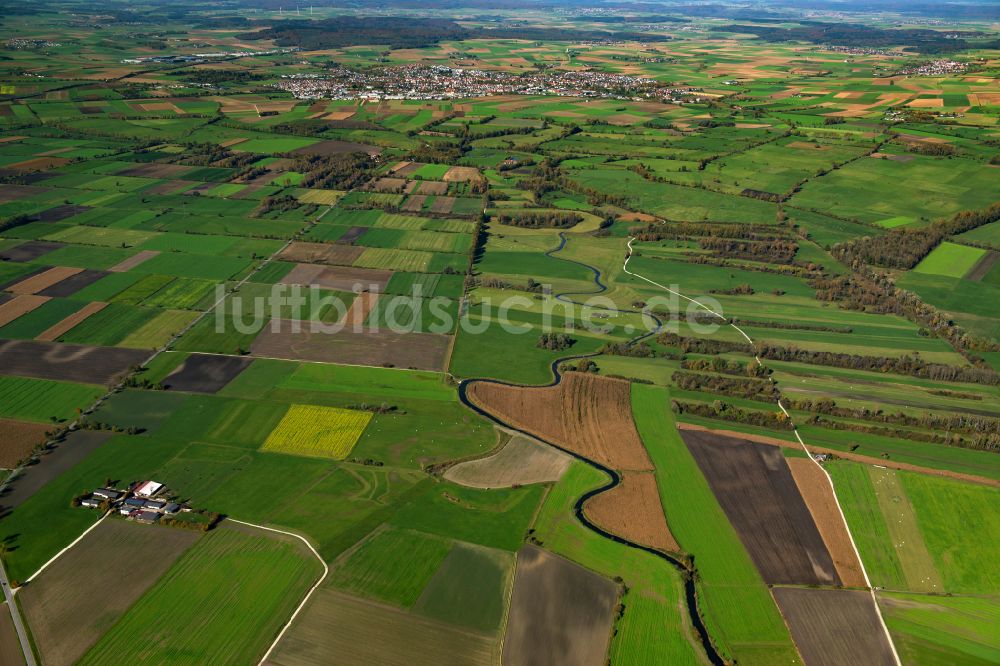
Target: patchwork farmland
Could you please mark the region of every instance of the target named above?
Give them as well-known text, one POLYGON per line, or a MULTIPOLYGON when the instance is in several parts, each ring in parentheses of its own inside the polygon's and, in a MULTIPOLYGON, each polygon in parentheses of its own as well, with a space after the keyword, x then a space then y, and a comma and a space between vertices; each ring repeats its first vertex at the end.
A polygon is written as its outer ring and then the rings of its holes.
POLYGON ((0 50, 0 574, 0 662, 51 664, 692 664, 975 664, 1000 662, 1000 464, 1000 198, 997 187, 1000 104, 1000 17, 991 3, 706 3, 548 5, 531 1, 297 7, 244 2, 99 4, 84 0, 40 0, 4 9, 0 50))

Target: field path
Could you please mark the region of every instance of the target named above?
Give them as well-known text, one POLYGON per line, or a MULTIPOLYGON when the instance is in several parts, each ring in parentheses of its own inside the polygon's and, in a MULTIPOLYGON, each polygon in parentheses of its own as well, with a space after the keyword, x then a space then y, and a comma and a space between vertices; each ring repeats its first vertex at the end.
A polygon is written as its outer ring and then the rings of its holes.
MULTIPOLYGON (((901 662, 895 645, 883 617, 873 588, 868 574, 836 493, 832 479, 826 469, 815 459, 800 435, 790 415, 779 398, 777 404, 782 412, 792 425, 795 436, 804 451, 817 467, 821 470, 828 483, 848 536, 857 559, 860 564, 866 587, 870 594, 872 602, 882 630, 892 651, 893 658, 897 666, 901 666, 901 662)), ((721 314, 713 310, 699 301, 667 287, 628 269, 628 264, 632 256, 634 238, 630 238, 627 245, 628 250, 623 265, 624 272, 688 301, 718 318, 720 322, 730 326, 742 335, 752 347, 754 343, 748 334, 738 326, 730 322, 721 314)), ((764 366, 758 355, 754 352, 754 358, 759 367, 764 366)), ((769 377, 769 381, 774 383, 773 377, 769 377)))

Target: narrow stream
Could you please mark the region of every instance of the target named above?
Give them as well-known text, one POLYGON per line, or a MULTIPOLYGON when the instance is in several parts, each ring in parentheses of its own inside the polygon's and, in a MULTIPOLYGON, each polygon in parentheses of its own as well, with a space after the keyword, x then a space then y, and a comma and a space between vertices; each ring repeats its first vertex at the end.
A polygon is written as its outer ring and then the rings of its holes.
MULTIPOLYGON (((605 485, 587 491, 575 503, 574 512, 578 520, 585 526, 596 533, 617 543, 649 553, 666 561, 679 571, 684 582, 686 607, 690 621, 710 662, 715 666, 724 666, 726 662, 717 652, 699 611, 695 579, 696 570, 692 565, 654 548, 639 544, 610 533, 591 522, 586 516, 583 509, 586 502, 594 496, 612 489, 621 483, 621 477, 616 471, 512 425, 474 404, 467 396, 468 388, 478 382, 520 387, 524 385, 482 378, 465 379, 459 384, 458 391, 459 398, 464 405, 498 425, 539 440, 605 473, 610 479, 605 485)), ((556 256, 567 245, 567 238, 564 232, 560 232, 560 244, 555 248, 546 252, 546 256, 585 267, 593 273, 593 281, 598 289, 588 292, 563 292, 555 295, 556 299, 580 305, 568 297, 600 294, 608 289, 602 281, 600 270, 583 262, 556 256)), ((538 387, 555 387, 563 380, 559 365, 566 362, 597 356, 598 352, 587 353, 554 359, 550 367, 554 380, 549 384, 538 387)), ((656 324, 653 329, 630 340, 628 344, 634 344, 657 333, 663 323, 650 313, 656 324)), ((604 308, 609 311, 626 314, 636 314, 632 311, 604 308)))

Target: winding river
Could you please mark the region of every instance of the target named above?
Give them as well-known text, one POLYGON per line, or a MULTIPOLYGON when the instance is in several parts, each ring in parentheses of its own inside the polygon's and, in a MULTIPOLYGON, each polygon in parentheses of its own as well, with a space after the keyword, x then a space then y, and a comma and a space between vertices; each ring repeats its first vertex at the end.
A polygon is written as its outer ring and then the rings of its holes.
MULTIPOLYGON (((530 433, 525 432, 475 404, 468 397, 468 387, 478 382, 520 387, 524 385, 483 378, 461 380, 458 389, 459 398, 464 405, 498 425, 539 440, 601 471, 609 477, 608 483, 585 492, 575 503, 574 512, 578 520, 586 527, 603 537, 625 546, 649 553, 671 564, 681 575, 684 582, 686 606, 689 618, 710 663, 716 666, 722 666, 726 663, 715 648, 699 611, 695 580, 696 572, 694 566, 663 551, 636 543, 606 531, 589 520, 584 513, 584 504, 594 496, 612 489, 621 483, 621 477, 616 471, 530 433)), ((598 268, 580 261, 557 256, 565 247, 568 241, 565 232, 559 232, 560 242, 558 246, 546 252, 546 256, 581 266, 592 272, 596 290, 585 292, 564 292, 556 294, 555 298, 564 302, 582 305, 577 301, 572 300, 569 296, 591 296, 607 291, 607 287, 601 280, 601 273, 598 268)), ((555 359, 550 366, 554 381, 542 387, 556 387, 562 380, 560 365, 566 362, 597 356, 599 351, 586 354, 572 355, 555 359)), ((655 322, 655 328, 630 340, 628 344, 634 344, 657 333, 663 323, 654 315, 648 314, 655 322)), ((608 311, 625 314, 635 314, 634 311, 604 308, 608 311)))

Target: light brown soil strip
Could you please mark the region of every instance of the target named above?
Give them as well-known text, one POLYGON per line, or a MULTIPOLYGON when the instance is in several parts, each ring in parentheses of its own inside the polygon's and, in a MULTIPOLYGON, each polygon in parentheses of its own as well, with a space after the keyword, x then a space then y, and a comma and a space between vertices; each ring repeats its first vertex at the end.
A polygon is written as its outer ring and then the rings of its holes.
POLYGON ((82 272, 82 268, 62 267, 55 267, 41 273, 28 278, 8 288, 9 291, 15 294, 27 295, 34 294, 47 288, 75 274, 82 272))
POLYGON ((851 587, 865 587, 865 579, 828 480, 822 470, 812 461, 805 458, 788 458, 786 461, 796 484, 830 553, 839 576, 844 586, 851 587))
POLYGON ((121 272, 125 272, 146 261, 158 255, 161 252, 152 250, 144 250, 112 267, 107 271, 116 273, 121 272))
POLYGON ((470 167, 452 166, 445 174, 443 178, 444 182, 464 182, 479 181, 484 178, 475 167, 470 167))
POLYGON ((567 454, 517 432, 500 449, 487 457, 461 462, 447 469, 443 476, 450 481, 466 486, 485 489, 500 488, 559 480, 573 459, 567 454))
POLYGON ((61 336, 92 315, 101 310, 108 305, 106 302, 95 301, 87 304, 80 310, 57 323, 34 338, 43 341, 54 341, 61 336))
POLYGON ((297 241, 292 243, 280 253, 279 258, 292 262, 338 264, 351 265, 365 250, 361 247, 297 241))
POLYGON ((27 422, 8 419, 0 419, 0 468, 11 469, 32 452, 35 446, 46 441, 46 433, 50 426, 44 424, 27 422))
POLYGON ((344 321, 344 326, 359 326, 363 324, 370 312, 374 309, 379 297, 377 293, 366 292, 358 295, 353 301, 345 316, 344 321))
MULTIPOLYGON (((828 454, 847 460, 894 469, 918 472, 931 475, 945 477, 1000 488, 1000 480, 964 473, 925 467, 891 460, 871 457, 818 446, 808 445, 809 452, 828 454)), ((720 429, 711 429, 699 425, 684 423, 677 423, 678 429, 697 430, 713 432, 720 435, 739 438, 770 445, 801 450, 801 446, 796 442, 783 440, 764 436, 720 429)))
POLYGON ((408 212, 420 212, 427 198, 425 195, 410 195, 405 201, 401 207, 401 210, 408 212))
POLYGON ((19 295, 8 301, 0 304, 0 327, 4 326, 25 314, 39 307, 50 299, 49 297, 38 296, 34 295, 19 295))
POLYGON ((580 373, 572 372, 565 375, 559 385, 552 387, 517 387, 488 382, 476 382, 469 387, 468 398, 510 425, 616 470, 651 471, 652 466, 632 419, 629 382, 580 373))
POLYGON ((980 282, 1000 260, 1000 252, 990 251, 984 255, 970 271, 966 274, 965 279, 976 282, 980 282))
POLYGON ((667 525, 654 474, 650 472, 629 472, 623 474, 621 483, 609 491, 596 495, 585 504, 584 511, 593 522, 609 532, 643 545, 674 552, 681 552, 667 525))

